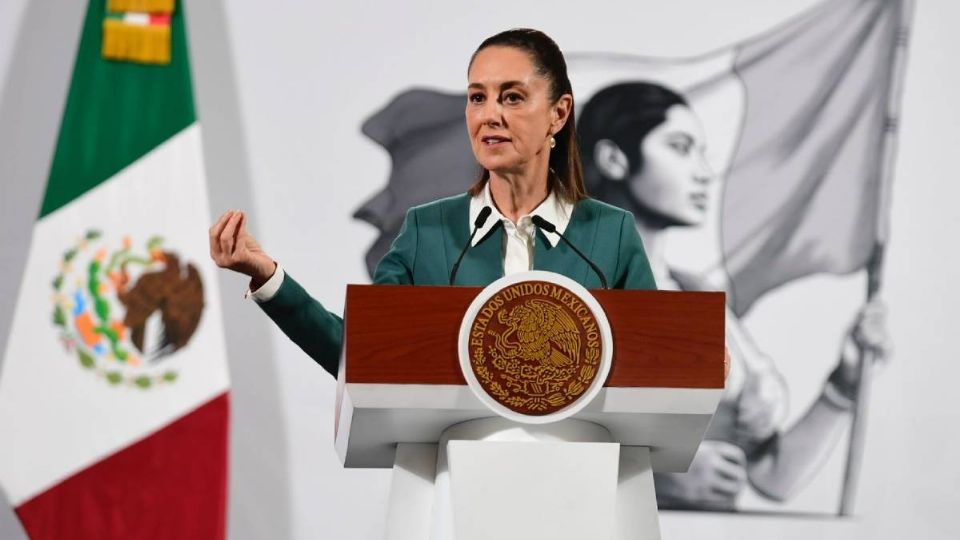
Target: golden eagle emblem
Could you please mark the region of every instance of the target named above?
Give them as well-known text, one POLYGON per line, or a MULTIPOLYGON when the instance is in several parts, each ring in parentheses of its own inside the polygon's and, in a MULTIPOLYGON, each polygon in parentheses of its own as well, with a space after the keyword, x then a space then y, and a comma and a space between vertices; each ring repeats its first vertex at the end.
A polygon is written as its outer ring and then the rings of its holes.
POLYGON ((564 312, 560 306, 547 300, 534 299, 512 308, 509 312, 501 311, 498 315, 498 321, 507 326, 507 331, 496 336, 496 346, 506 358, 519 358, 528 362, 538 362, 543 369, 555 369, 564 368, 579 362, 580 348, 580 336, 576 325, 570 315, 564 312))
POLYGON ((499 403, 516 412, 531 415, 546 415, 562 409, 579 398, 590 385, 598 372, 601 348, 595 317, 582 301, 567 289, 554 283, 529 281, 507 287, 487 301, 471 325, 470 363, 478 381, 485 391, 499 403))

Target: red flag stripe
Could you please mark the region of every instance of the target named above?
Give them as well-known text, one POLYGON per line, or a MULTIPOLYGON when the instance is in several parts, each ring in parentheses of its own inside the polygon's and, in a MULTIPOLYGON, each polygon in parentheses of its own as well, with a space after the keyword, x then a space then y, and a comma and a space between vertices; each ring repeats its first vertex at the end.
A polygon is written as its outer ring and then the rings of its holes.
POLYGON ((133 538, 224 539, 226 534, 225 516, 227 499, 229 394, 224 393, 142 440, 77 473, 17 507, 16 511, 31 539, 129 539, 133 538))

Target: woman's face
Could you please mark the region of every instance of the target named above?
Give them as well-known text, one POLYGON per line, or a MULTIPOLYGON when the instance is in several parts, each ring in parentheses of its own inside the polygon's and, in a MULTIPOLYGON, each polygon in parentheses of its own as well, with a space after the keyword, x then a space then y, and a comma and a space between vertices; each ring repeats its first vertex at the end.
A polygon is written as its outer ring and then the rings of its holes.
POLYGON ((473 153, 481 166, 494 173, 517 174, 530 170, 531 165, 548 162, 550 149, 549 138, 561 129, 572 105, 572 97, 565 95, 555 103, 551 103, 549 81, 538 74, 529 55, 523 51, 512 47, 490 46, 477 53, 469 70, 467 100, 465 115, 473 153))
POLYGON ((703 222, 708 209, 709 186, 714 177, 704 157, 705 139, 701 124, 689 107, 679 104, 668 108, 664 122, 649 132, 641 143, 640 151, 643 158, 643 165, 640 171, 629 178, 628 185, 630 193, 639 206, 674 224, 683 225, 698 225, 703 222))

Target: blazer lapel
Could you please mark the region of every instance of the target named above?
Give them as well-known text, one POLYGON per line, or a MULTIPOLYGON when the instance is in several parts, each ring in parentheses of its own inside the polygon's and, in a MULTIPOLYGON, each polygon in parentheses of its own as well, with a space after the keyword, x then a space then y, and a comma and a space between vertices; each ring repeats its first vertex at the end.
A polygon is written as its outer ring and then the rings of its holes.
MULTIPOLYGON (((586 262, 561 240, 552 247, 542 232, 538 230, 535 244, 534 269, 549 271, 564 275, 580 283, 591 283, 592 272, 586 262)), ((597 229, 596 220, 591 220, 583 205, 578 204, 574 206, 569 223, 563 235, 589 257, 591 253, 590 247, 593 243, 597 229)))
MULTIPOLYGON (((501 223, 497 225, 474 246, 469 249, 461 262, 454 284, 461 286, 485 286, 503 276, 503 251, 504 231, 501 223)), ((565 275, 580 283, 600 285, 589 267, 569 246, 561 241, 553 247, 538 229, 534 252, 534 269, 549 271, 565 275)), ((464 197, 443 211, 443 220, 449 241, 443 247, 448 277, 460 252, 468 241, 471 228, 469 221, 469 197, 464 197)), ((573 210, 570 221, 563 235, 590 258, 597 234, 599 223, 585 205, 577 204, 573 210)))
MULTIPOLYGON (((469 248, 461 262, 454 284, 461 286, 485 286, 503 276, 502 246, 504 232, 501 224, 488 231, 487 235, 476 245, 469 248)), ((453 241, 444 247, 447 271, 446 275, 449 276, 460 252, 467 245, 472 226, 469 220, 469 196, 464 196, 444 212, 443 219, 447 235, 453 241)))
MULTIPOLYGON (((502 225, 498 224, 476 245, 468 250, 462 261, 456 278, 455 285, 474 286, 485 286, 504 276, 502 248, 504 231, 502 225)), ((463 245, 466 245, 466 237, 463 245)))

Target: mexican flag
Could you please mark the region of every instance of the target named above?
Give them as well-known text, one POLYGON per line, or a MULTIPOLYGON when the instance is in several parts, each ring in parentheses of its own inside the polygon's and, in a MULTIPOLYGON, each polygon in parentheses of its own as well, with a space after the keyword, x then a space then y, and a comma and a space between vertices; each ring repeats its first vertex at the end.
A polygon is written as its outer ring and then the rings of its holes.
POLYGON ((224 538, 227 493, 228 375, 220 306, 205 235, 210 221, 200 131, 194 107, 183 7, 170 0, 90 0, 63 117, 0 371, 0 485, 30 538, 224 538))

